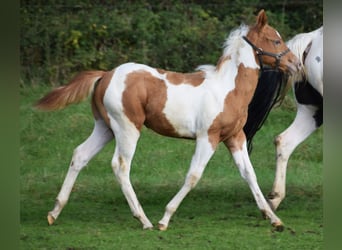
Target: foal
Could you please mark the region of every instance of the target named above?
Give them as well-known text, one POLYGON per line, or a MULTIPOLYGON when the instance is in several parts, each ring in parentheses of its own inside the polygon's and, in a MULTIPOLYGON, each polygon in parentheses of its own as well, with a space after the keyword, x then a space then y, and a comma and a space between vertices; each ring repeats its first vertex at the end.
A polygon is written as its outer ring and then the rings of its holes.
POLYGON ((68 85, 55 89, 37 102, 36 107, 45 110, 56 110, 80 101, 91 95, 92 99, 91 104, 96 126, 89 138, 75 149, 68 172, 56 200, 55 207, 48 214, 48 224, 53 224, 67 202, 72 188, 79 173, 93 156, 115 137, 116 145, 111 165, 134 217, 138 218, 145 229, 152 228, 152 224, 146 216, 137 198, 130 181, 130 166, 143 125, 162 135, 180 138, 196 139, 196 148, 184 184, 179 191, 167 205, 163 218, 159 221, 159 230, 166 230, 172 216, 184 198, 197 183, 201 177, 206 165, 220 142, 223 142, 230 151, 242 177, 247 181, 258 207, 278 230, 283 230, 282 222, 271 209, 258 186, 255 174, 247 152, 245 135, 243 129, 246 120, 248 106, 257 85, 260 63, 279 67, 281 71, 294 72, 299 68, 299 60, 289 50, 276 30, 267 24, 267 17, 263 9, 258 14, 256 24, 251 27, 243 25, 230 34, 226 41, 224 52, 216 66, 201 66, 196 73, 179 73, 153 68, 143 64, 129 63, 121 65, 109 72, 99 71, 89 71, 80 73, 68 85))

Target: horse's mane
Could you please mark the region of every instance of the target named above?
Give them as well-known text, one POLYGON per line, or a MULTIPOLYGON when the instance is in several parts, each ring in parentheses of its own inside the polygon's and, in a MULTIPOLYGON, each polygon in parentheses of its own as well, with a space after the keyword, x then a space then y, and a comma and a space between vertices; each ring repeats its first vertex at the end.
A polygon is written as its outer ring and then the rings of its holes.
POLYGON ((286 43, 287 45, 290 49, 300 60, 303 64, 303 55, 305 50, 309 44, 317 34, 318 32, 322 32, 323 30, 323 26, 311 32, 305 33, 301 33, 296 35, 286 43))
POLYGON ((232 57, 237 54, 239 48, 243 46, 245 44, 242 38, 243 36, 247 35, 247 34, 249 30, 249 26, 245 25, 246 24, 241 24, 240 27, 237 28, 230 33, 223 46, 224 48, 222 57, 226 57, 230 56, 232 57))
POLYGON ((255 92, 251 101, 248 107, 248 114, 246 123, 243 129, 246 136, 248 149, 249 153, 251 153, 253 148, 252 141, 254 136, 257 132, 263 125, 267 118, 271 110, 274 106, 282 101, 285 91, 285 86, 284 73, 278 70, 268 68, 264 68, 264 70, 260 73, 257 86, 255 92))
POLYGON ((224 61, 228 59, 228 58, 232 60, 238 65, 240 62, 236 61, 239 59, 239 48, 243 47, 245 44, 243 41, 242 37, 247 34, 249 30, 249 26, 245 25, 246 24, 242 24, 237 28, 233 30, 232 30, 228 37, 226 39, 223 45, 223 53, 218 62, 216 66, 207 64, 208 65, 201 65, 196 68, 196 70, 204 71, 205 72, 207 76, 219 71, 220 68, 224 61))
MULTIPOLYGON (((296 35, 292 38, 286 42, 286 43, 288 47, 299 59, 302 65, 304 65, 305 55, 305 51, 308 47, 314 38, 319 32, 323 32, 323 26, 321 26, 321 27, 313 31, 306 33, 301 33, 296 35)), ((286 95, 288 91, 292 86, 292 82, 296 82, 303 81, 306 77, 307 73, 305 67, 301 67, 303 68, 299 71, 290 75, 288 75, 282 74, 282 81, 284 85, 277 102, 277 104, 281 104, 286 95)))

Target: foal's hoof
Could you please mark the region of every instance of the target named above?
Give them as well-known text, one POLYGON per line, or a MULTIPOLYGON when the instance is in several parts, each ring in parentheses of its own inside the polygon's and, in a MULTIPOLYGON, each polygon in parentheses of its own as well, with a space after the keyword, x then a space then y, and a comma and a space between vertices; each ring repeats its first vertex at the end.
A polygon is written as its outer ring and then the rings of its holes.
POLYGON ((159 222, 158 227, 160 231, 166 231, 167 230, 167 226, 163 224, 160 224, 159 222))
POLYGON ((273 226, 275 231, 280 232, 282 232, 284 229, 284 224, 283 226, 282 222, 276 222, 271 225, 273 226))
POLYGON ((48 223, 50 225, 52 225, 54 223, 55 219, 50 213, 49 213, 47 217, 48 223))

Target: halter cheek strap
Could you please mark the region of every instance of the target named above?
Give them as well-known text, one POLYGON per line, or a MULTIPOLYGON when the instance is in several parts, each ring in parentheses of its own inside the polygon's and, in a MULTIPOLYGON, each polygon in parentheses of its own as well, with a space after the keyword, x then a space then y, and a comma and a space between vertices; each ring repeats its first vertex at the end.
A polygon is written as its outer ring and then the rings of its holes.
POLYGON ((263 70, 262 56, 265 55, 273 57, 276 59, 276 68, 277 70, 280 64, 281 57, 288 53, 290 50, 289 48, 286 50, 282 52, 278 53, 273 53, 264 51, 262 48, 259 48, 252 43, 246 36, 243 36, 243 38, 255 51, 258 56, 258 58, 260 65, 261 70, 263 70))

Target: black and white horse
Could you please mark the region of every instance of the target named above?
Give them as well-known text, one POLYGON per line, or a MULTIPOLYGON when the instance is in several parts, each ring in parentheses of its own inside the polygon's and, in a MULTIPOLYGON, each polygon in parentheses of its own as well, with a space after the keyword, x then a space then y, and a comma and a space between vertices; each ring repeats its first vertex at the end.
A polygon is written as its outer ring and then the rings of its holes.
POLYGON ((297 113, 295 119, 289 127, 275 138, 276 154, 276 174, 272 190, 268 198, 271 206, 275 211, 285 196, 286 172, 288 160, 294 149, 319 127, 323 124, 323 26, 313 32, 296 35, 294 38, 287 42, 288 46, 298 58, 302 61, 304 70, 302 74, 296 74, 288 79, 293 82, 293 89, 297 107, 297 113))
POLYGON ((271 207, 276 210, 285 196, 286 184, 286 171, 289 158, 296 147, 318 128, 322 125, 323 121, 323 26, 311 32, 298 34, 286 43, 291 50, 300 60, 303 66, 302 71, 290 76, 284 81, 284 75, 279 71, 265 69, 260 75, 259 82, 252 101, 249 107, 248 119, 244 127, 244 131, 248 140, 249 150, 251 150, 253 136, 262 126, 274 104, 279 101, 279 94, 281 89, 291 85, 294 93, 297 109, 296 117, 290 126, 275 139, 276 153, 276 171, 275 178, 272 190, 268 196, 271 207), (269 85, 272 81, 274 85, 269 85), (260 103, 264 103, 265 108, 260 103), (273 90, 269 87, 273 86, 273 90))

